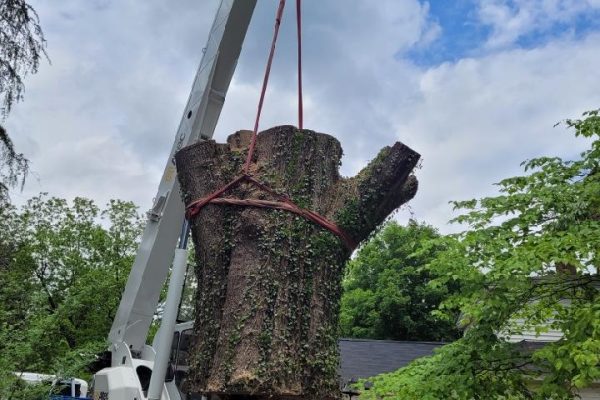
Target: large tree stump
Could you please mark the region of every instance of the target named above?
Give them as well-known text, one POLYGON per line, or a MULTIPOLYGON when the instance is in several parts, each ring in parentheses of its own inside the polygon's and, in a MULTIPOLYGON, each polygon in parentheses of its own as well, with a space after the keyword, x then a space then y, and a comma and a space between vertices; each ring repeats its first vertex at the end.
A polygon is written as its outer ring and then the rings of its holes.
MULTIPOLYGON (((198 338, 191 353, 187 389, 192 392, 227 395, 248 394, 256 397, 322 399, 339 397, 337 331, 343 269, 352 252, 334 234, 303 218, 285 211, 229 205, 208 204, 191 223, 196 254, 198 282, 194 331, 198 338)), ((417 180, 411 173, 419 158, 417 153, 400 143, 384 148, 366 168, 353 178, 341 178, 338 172, 342 151, 339 142, 331 136, 289 126, 281 126, 259 133, 250 173, 279 193, 285 193, 300 206, 317 212, 337 224, 358 243, 367 237, 391 212, 414 196, 417 189, 417 180)), ((185 204, 212 193, 241 173, 251 135, 250 131, 240 131, 230 136, 225 144, 203 141, 183 149, 175 157, 185 204)), ((222 197, 250 198, 277 200, 254 186, 244 184, 222 197)))

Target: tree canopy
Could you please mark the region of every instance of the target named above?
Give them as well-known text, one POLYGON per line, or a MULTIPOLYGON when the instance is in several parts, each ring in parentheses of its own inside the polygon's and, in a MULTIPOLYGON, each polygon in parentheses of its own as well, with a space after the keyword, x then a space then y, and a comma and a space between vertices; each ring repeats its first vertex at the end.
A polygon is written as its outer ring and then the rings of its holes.
POLYGON ((432 357, 419 360, 396 372, 374 378, 374 389, 365 392, 362 398, 396 398, 400 393, 404 399, 570 399, 577 391, 600 379, 600 295, 598 273, 600 257, 600 122, 598 110, 584 113, 583 119, 568 120, 564 123, 575 132, 575 136, 586 138, 591 146, 575 160, 564 160, 558 157, 540 157, 523 162, 526 175, 509 178, 498 183, 500 195, 476 200, 454 202, 455 207, 464 211, 455 221, 469 226, 465 232, 439 239, 445 247, 429 265, 428 269, 437 276, 430 284, 433 288, 454 283, 461 285, 461 292, 452 294, 442 305, 441 313, 461 312, 461 324, 468 328, 463 338, 443 347, 432 357), (553 328, 563 332, 562 340, 534 349, 525 343, 514 343, 509 339, 526 331, 540 333, 553 328))
MULTIPOLYGON (((35 74, 38 70, 41 57, 47 57, 45 38, 39 22, 39 18, 34 8, 23 0, 0 0, 0 94, 2 98, 0 102, 0 120, 6 118, 15 103, 22 100, 25 88, 23 79, 29 74, 35 74)), ((17 186, 19 182, 23 185, 29 169, 29 163, 26 157, 15 150, 13 143, 5 129, 0 124, 0 207, 8 200, 8 189, 17 186)))
POLYGON ((3 96, 0 109, 0 114, 5 117, 16 102, 22 100, 24 91, 24 77, 37 72, 41 58, 46 55, 46 43, 43 32, 39 23, 39 18, 34 8, 23 0, 1 0, 0 5, 0 92, 3 96))
POLYGON ((39 196, 32 199, 20 210, 11 206, 0 210, 0 323, 0 398, 6 398, 15 388, 14 371, 33 371, 43 373, 61 373, 72 376, 85 376, 85 365, 91 355, 106 348, 106 339, 132 264, 141 230, 141 220, 133 203, 113 200, 102 210, 89 199, 77 198, 70 203, 62 199, 39 196))
POLYGON ((432 273, 424 268, 442 248, 432 242, 440 236, 436 229, 430 226, 412 221, 405 227, 391 220, 360 249, 354 259, 349 262, 344 283, 344 293, 342 299, 340 320, 342 337, 400 340, 413 340, 450 341, 460 336, 456 324, 456 316, 445 318, 431 314, 439 305, 457 286, 440 285, 433 287, 427 284, 432 278, 432 273))
POLYGON ((28 173, 29 169, 29 162, 22 153, 18 153, 15 149, 13 143, 5 129, 0 124, 0 207, 7 202, 9 188, 17 186, 20 182, 23 184, 28 173))

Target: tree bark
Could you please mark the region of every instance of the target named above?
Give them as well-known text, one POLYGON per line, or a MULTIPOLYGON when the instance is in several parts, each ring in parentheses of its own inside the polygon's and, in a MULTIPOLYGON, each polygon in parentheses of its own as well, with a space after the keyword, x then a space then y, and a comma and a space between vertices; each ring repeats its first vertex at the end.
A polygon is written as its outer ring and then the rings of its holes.
MULTIPOLYGON (((352 252, 331 232, 295 214, 279 210, 208 203, 191 222, 196 255, 198 282, 194 329, 197 339, 192 348, 187 386, 188 391, 206 394, 272 396, 276 398, 297 398, 316 399, 339 398, 337 331, 343 269, 352 252)), ((338 171, 342 154, 340 143, 333 136, 288 126, 281 126, 259 133, 251 166, 252 175, 279 193, 288 195, 299 206, 319 213, 337 224, 357 243, 365 239, 391 212, 414 196, 417 189, 417 180, 411 173, 420 156, 401 142, 384 148, 368 166, 353 178, 342 178, 338 171)), ((229 137, 226 144, 203 141, 183 149, 175 156, 183 197, 186 204, 212 193, 239 175, 245 159, 252 132, 240 131, 229 137)), ((254 186, 245 183, 221 197, 245 199, 279 200, 254 186)))

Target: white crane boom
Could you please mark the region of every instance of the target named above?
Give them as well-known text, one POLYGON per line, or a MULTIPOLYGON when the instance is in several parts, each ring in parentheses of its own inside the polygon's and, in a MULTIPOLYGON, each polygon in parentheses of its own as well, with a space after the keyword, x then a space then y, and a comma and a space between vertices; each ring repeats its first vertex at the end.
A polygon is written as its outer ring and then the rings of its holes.
POLYGON ((139 352, 143 347, 159 300, 159 296, 173 258, 177 240, 184 220, 184 206, 182 202, 173 159, 175 153, 181 148, 199 140, 212 138, 237 62, 249 23, 257 0, 222 0, 211 29, 208 41, 186 106, 152 208, 148 213, 148 221, 115 318, 109 336, 113 352, 124 343, 134 352, 139 352))

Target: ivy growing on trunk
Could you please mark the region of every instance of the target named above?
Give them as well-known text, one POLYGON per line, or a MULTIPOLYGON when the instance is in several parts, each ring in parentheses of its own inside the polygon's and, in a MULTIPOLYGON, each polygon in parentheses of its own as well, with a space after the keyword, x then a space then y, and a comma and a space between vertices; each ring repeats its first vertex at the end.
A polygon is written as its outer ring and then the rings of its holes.
MULTIPOLYGON (((233 395, 243 394, 279 398, 297 397, 309 399, 336 398, 340 395, 337 376, 339 303, 344 266, 352 253, 338 237, 322 227, 299 216, 285 211, 260 208, 208 204, 192 222, 196 254, 198 282, 195 327, 196 337, 187 384, 187 390, 206 394, 233 395)), ((356 244, 366 239, 393 210, 413 197, 417 188, 417 181, 411 173, 420 156, 401 142, 385 148, 366 168, 353 178, 342 178, 338 173, 342 152, 339 142, 331 136, 290 126, 279 126, 258 134, 255 154, 250 170, 255 177, 277 192, 286 195, 300 206, 319 213, 337 224, 356 244)), ((181 150, 175 157, 185 203, 189 203, 211 193, 231 181, 240 171, 251 135, 247 130, 230 136, 226 144, 204 141, 181 150)), ((270 194, 250 185, 242 185, 224 195, 244 199, 278 200, 270 194)))

